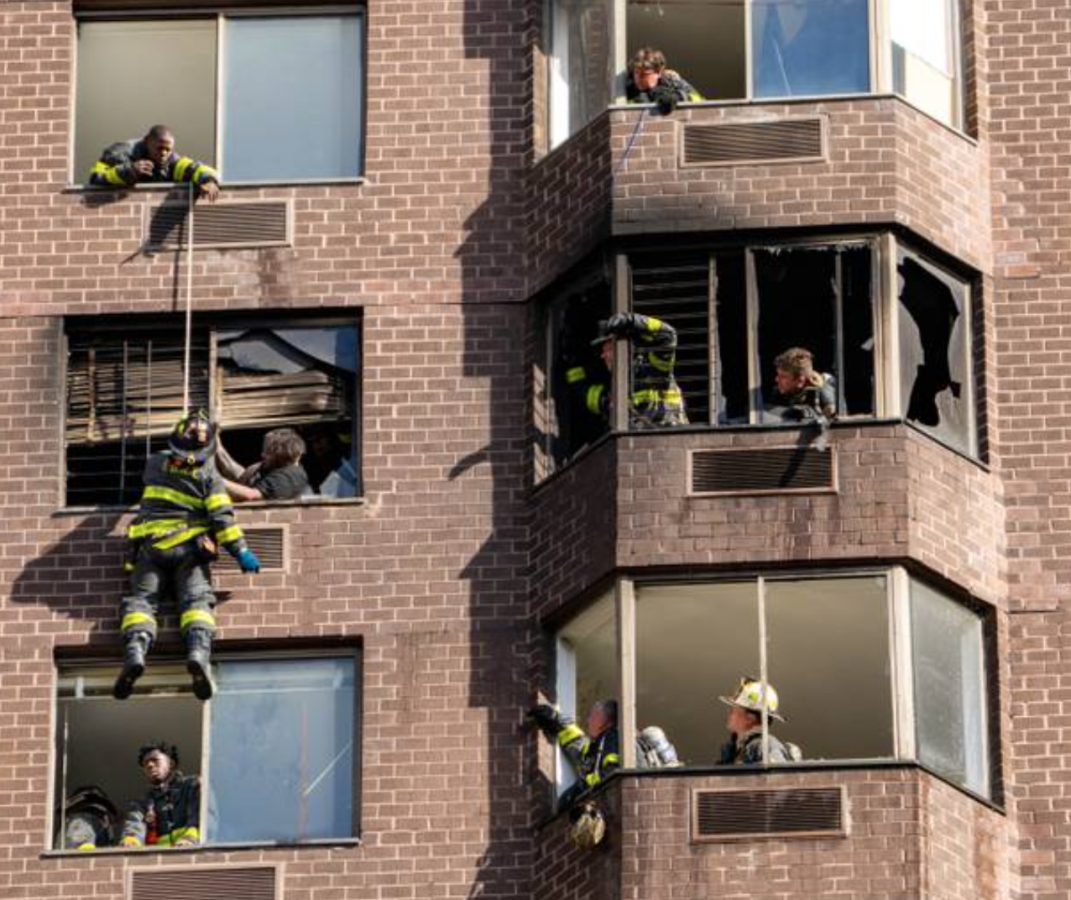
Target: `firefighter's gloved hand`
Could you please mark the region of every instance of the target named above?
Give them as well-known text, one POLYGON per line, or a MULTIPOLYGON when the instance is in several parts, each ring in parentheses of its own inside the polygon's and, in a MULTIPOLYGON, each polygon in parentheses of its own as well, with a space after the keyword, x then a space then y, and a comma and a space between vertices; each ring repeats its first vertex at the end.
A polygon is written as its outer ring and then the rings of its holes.
POLYGON ((554 732, 561 729, 561 722, 559 714, 554 708, 546 704, 539 704, 528 711, 527 715, 535 721, 541 730, 554 732))
POLYGON ((252 551, 247 548, 240 551, 236 558, 239 565, 243 573, 258 573, 261 567, 259 559, 252 551))

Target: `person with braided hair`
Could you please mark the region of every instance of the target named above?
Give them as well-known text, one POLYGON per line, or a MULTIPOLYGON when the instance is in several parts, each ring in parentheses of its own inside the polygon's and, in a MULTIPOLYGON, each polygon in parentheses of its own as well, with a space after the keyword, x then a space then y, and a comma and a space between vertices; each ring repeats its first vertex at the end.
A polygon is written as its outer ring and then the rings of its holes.
POLYGON ((142 746, 138 753, 138 763, 151 787, 143 799, 131 804, 124 822, 121 844, 125 847, 140 848, 148 846, 167 847, 186 847, 200 844, 200 779, 196 776, 186 776, 179 769, 178 748, 161 740, 142 746))

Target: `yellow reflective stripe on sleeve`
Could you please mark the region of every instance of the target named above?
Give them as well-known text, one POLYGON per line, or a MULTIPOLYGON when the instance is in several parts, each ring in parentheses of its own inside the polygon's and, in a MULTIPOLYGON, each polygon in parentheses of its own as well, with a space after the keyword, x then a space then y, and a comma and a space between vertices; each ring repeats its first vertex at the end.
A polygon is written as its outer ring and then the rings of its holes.
POLYGON ((671 389, 663 392, 663 405, 668 408, 678 408, 683 406, 683 398, 680 391, 671 389))
POLYGON ((651 317, 649 317, 647 321, 647 329, 649 332, 656 333, 662 330, 663 324, 661 320, 651 317))
POLYGON ((214 628, 216 627, 216 620, 212 614, 203 610, 188 610, 180 616, 180 629, 184 632, 192 625, 198 623, 202 623, 214 628))
POLYGON ((209 531, 208 527, 195 527, 184 530, 153 544, 154 548, 164 550, 171 549, 209 531))
POLYGON ((216 532, 216 538, 222 544, 232 543, 243 538, 244 536, 242 529, 236 525, 216 532))
POLYGON ((212 512, 233 506, 233 502, 229 495, 225 493, 215 494, 208 497, 205 503, 206 508, 208 512, 212 512))
POLYGON ((132 629, 139 625, 149 625, 155 628, 156 624, 156 618, 150 614, 138 612, 129 613, 123 617, 120 628, 124 632, 132 629))
POLYGON ((182 182, 187 171, 194 161, 191 158, 183 157, 175 164, 173 177, 175 182, 182 182))
POLYGON ((111 184, 120 186, 126 184, 119 174, 117 166, 111 166, 99 160, 95 165, 91 174, 102 176, 111 184))
POLYGON ((575 725, 566 725, 559 733, 557 737, 558 744, 563 747, 579 738, 585 737, 582 729, 575 725))
POLYGON ((159 500, 173 503, 191 509, 204 509, 205 501, 197 497, 169 488, 149 485, 143 491, 142 500, 159 500))
POLYGON ((566 379, 568 384, 574 384, 583 381, 586 377, 586 370, 582 367, 574 367, 566 371, 566 379))
POLYGON ((597 414, 601 414, 601 398, 605 390, 606 385, 599 384, 590 386, 586 393, 586 405, 588 410, 593 413, 597 414))
POLYGON ((191 179, 195 184, 199 184, 204 180, 211 178, 218 180, 218 174, 214 169, 209 166, 201 163, 194 171, 191 179))
POLYGON ((587 775, 585 779, 586 784, 590 787, 594 787, 598 785, 601 781, 601 776, 597 773, 592 773, 587 775))
POLYGON ((604 767, 614 765, 621 766, 621 759, 619 755, 611 753, 603 757, 602 764, 604 767))
POLYGON ((634 406, 640 406, 646 403, 654 403, 658 401, 658 392, 655 390, 643 390, 632 393, 632 401, 634 406))
POLYGON ((675 363, 675 354, 668 357, 664 357, 653 352, 648 354, 647 359, 648 363, 654 368, 662 372, 671 372, 675 363))

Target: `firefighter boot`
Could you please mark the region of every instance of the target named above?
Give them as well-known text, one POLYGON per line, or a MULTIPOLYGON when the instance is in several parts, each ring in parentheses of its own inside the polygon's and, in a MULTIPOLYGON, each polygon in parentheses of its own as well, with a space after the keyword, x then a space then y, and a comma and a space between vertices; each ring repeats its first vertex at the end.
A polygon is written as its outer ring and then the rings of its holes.
POLYGON ((146 662, 146 656, 151 644, 151 636, 144 632, 133 632, 127 638, 124 653, 123 668, 113 687, 113 696, 120 701, 126 699, 131 695, 135 683, 144 673, 146 662))
POLYGON ((187 670, 191 676, 193 685, 193 691, 198 700, 207 701, 212 697, 214 690, 210 669, 210 659, 212 640, 212 633, 202 628, 191 628, 186 634, 187 656, 187 670))

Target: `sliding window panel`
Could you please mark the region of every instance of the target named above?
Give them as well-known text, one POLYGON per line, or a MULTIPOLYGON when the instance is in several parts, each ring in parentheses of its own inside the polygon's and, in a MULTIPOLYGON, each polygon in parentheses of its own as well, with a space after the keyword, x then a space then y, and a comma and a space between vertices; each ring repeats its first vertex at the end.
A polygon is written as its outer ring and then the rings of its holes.
POLYGON ((356 681, 355 662, 352 658, 222 662, 218 667, 218 695, 212 700, 211 721, 210 819, 209 838, 212 843, 263 841, 292 842, 353 837, 355 808, 356 681))
POLYGON ((177 152, 210 164, 215 162, 216 19, 159 21, 82 21, 78 25, 74 182, 87 182, 93 166, 107 145, 143 137, 154 124, 165 124, 174 131, 177 152))
POLYGON ((752 36, 753 96, 763 98, 830 95, 868 92, 870 88, 869 25, 868 0, 762 0, 752 3, 752 36))
POLYGON ((222 173, 227 182, 332 179, 357 177, 361 174, 363 129, 363 15, 226 18, 224 37, 222 173))
POLYGON ((611 86, 614 78, 611 0, 551 0, 549 7, 549 81, 551 146, 556 147, 585 126, 606 109, 611 100, 611 86))
POLYGON ((893 78, 893 89, 924 111, 947 124, 958 126, 959 105, 957 96, 960 82, 957 61, 959 18, 956 0, 888 0, 893 78))

